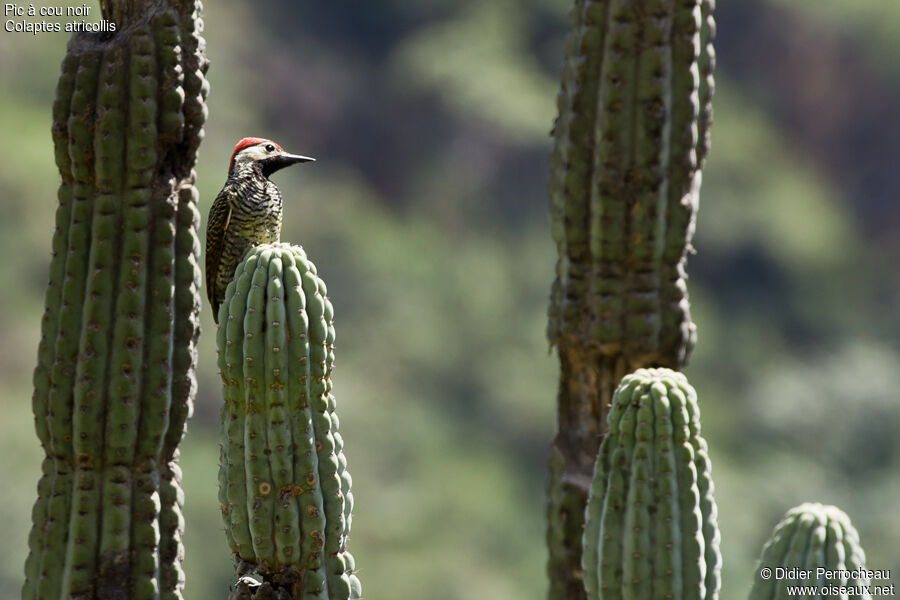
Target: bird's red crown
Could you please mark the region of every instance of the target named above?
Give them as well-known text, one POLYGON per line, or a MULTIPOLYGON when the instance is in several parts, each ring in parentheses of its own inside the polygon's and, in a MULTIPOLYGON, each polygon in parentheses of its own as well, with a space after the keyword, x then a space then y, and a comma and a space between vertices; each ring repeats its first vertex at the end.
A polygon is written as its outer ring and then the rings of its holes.
POLYGON ((228 172, 231 173, 234 166, 235 158, 239 152, 247 147, 263 143, 272 143, 279 151, 283 150, 281 146, 275 142, 264 138, 250 137, 245 137, 238 142, 235 146, 230 160, 228 172))

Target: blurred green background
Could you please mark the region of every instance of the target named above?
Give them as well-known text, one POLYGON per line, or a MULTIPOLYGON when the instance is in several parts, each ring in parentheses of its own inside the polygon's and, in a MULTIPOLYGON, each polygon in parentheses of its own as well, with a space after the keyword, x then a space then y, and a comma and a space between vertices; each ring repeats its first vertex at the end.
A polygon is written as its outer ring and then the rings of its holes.
MULTIPOLYGON (((441 0, 301 3, 209 1, 205 12, 211 87, 207 133, 197 168, 203 217, 223 182, 232 145, 245 134, 274 138, 289 150, 315 156, 319 161, 275 176, 286 198, 284 239, 303 244, 327 282, 337 315, 336 393, 356 500, 351 546, 367 598, 541 599, 546 590, 543 508, 547 450, 553 431, 557 365, 544 337, 546 303, 556 255, 549 234, 545 185, 568 0, 441 0)), ((723 600, 745 598, 761 545, 784 510, 805 500, 839 504, 858 526, 871 568, 900 570, 900 270, 896 269, 900 242, 900 4, 894 0, 730 0, 718 6, 718 66, 712 146, 703 186, 689 285, 699 342, 687 374, 700 393, 704 432, 710 441, 725 558, 723 600)), ((40 456, 30 410, 31 384, 58 186, 49 133, 50 107, 67 35, 0 32, 0 408, 0 532, 0 598, 18 598, 40 456)), ((219 391, 211 313, 204 298, 198 398, 182 451, 186 496, 187 598, 222 598, 231 573, 216 497, 219 391)))

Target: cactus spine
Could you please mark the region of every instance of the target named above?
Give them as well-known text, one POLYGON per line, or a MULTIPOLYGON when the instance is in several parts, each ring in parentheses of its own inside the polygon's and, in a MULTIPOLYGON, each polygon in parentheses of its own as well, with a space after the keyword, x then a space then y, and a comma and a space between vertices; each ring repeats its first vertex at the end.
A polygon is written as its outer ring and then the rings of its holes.
POLYGON ((149 4, 101 1, 103 17, 117 23, 115 35, 75 34, 71 39, 57 88, 52 131, 57 165, 62 178, 34 385, 33 405, 37 434, 45 451, 26 564, 24 599, 70 597, 182 598, 183 561, 180 476, 176 454, 194 394, 199 301, 198 224, 193 169, 205 119, 206 69, 198 1, 171 0, 149 4))
POLYGON ((333 311, 324 283, 300 247, 283 244, 257 246, 239 263, 220 310, 217 342, 224 394, 220 472, 220 499, 227 540, 236 557, 239 582, 234 598, 252 598, 250 581, 263 588, 281 589, 289 598, 340 600, 359 597, 360 589, 351 554, 346 551, 353 502, 331 382, 334 342, 333 311))
POLYGON ((843 593, 822 591, 823 595, 845 598, 869 599, 869 579, 865 568, 866 558, 859 541, 859 537, 848 516, 840 508, 814 503, 804 503, 788 511, 782 520, 777 524, 765 545, 755 572, 755 579, 749 598, 753 600, 776 600, 789 597, 787 586, 810 586, 835 588, 844 587, 853 591, 843 593), (778 567, 785 568, 785 573, 797 573, 797 576, 778 577, 774 573, 778 567), (764 567, 771 569, 772 576, 765 580, 760 574, 764 567), (818 578, 816 574, 818 568, 824 569, 826 577, 818 578), (852 579, 848 574, 859 576, 852 579), (812 575, 808 579, 804 574, 812 575))
POLYGON ((608 433, 601 446, 586 512, 583 561, 585 589, 589 600, 642 600, 650 598, 716 599, 720 583, 719 535, 707 447, 701 435, 696 393, 682 374, 666 369, 641 369, 624 378, 615 392, 608 420, 608 433))
POLYGON ((593 463, 605 425, 605 414, 616 385, 625 374, 643 366, 682 367, 695 341, 695 328, 690 318, 685 279, 685 261, 693 233, 702 166, 707 151, 713 81, 713 0, 691 0, 675 3, 652 0, 576 0, 570 19, 571 30, 566 43, 549 186, 552 234, 558 249, 556 276, 551 292, 548 338, 558 349, 561 368, 558 402, 558 432, 551 450, 548 519, 550 598, 583 598, 580 576, 582 517, 593 463))

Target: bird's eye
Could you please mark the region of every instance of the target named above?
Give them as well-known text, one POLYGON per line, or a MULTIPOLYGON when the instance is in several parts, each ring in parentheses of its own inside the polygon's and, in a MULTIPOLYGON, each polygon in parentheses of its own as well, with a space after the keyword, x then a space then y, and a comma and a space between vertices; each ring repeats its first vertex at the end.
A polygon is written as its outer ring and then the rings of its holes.
POLYGON ((265 150, 268 152, 272 152, 275 150, 275 146, 272 144, 268 144, 265 146, 265 150))

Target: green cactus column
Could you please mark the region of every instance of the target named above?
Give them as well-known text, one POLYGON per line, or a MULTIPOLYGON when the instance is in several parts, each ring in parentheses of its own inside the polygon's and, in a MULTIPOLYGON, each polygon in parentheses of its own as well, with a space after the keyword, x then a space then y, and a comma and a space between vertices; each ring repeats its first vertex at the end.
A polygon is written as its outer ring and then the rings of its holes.
POLYGON ((73 35, 64 60, 53 110, 52 134, 61 183, 33 397, 36 430, 45 453, 30 537, 23 598, 127 598, 132 599, 181 598, 184 583, 180 476, 176 455, 194 395, 200 283, 197 198, 193 169, 205 119, 206 69, 198 1, 169 0, 149 3, 101 1, 103 17, 117 24, 115 33, 73 35))
POLYGON ((608 419, 608 433, 601 445, 586 512, 583 559, 585 588, 588 600, 646 600, 651 598, 716 599, 720 585, 719 530, 706 442, 701 435, 696 393, 682 374, 666 369, 640 369, 622 380, 614 395, 608 419))
POLYGON ((220 310, 217 342, 225 402, 222 411, 222 439, 219 477, 221 506, 227 541, 236 558, 237 581, 231 599, 290 598, 297 600, 343 600, 360 597, 360 584, 354 572, 354 559, 346 549, 353 501, 331 381, 334 341, 333 311, 325 286, 301 247, 282 244, 255 246, 238 266, 220 310))
POLYGON ((785 600, 798 594, 789 594, 787 586, 813 586, 821 589, 826 586, 832 591, 821 591, 822 596, 868 600, 870 582, 866 569, 866 557, 859 541, 859 537, 848 516, 840 508, 814 503, 804 503, 788 511, 782 520, 777 524, 765 545, 755 571, 754 585, 749 596, 750 600, 785 600), (818 574, 819 568, 823 569, 821 578, 818 574))
POLYGON ((703 162, 707 151, 713 84, 713 0, 690 0, 676 3, 653 0, 576 0, 570 19, 571 30, 566 43, 549 186, 552 234, 558 249, 556 276, 551 292, 548 337, 559 354, 558 431, 551 448, 548 519, 550 599, 584 598, 580 569, 583 514, 594 461, 605 426, 605 415, 616 385, 624 375, 640 367, 663 366, 677 369, 684 365, 696 339, 687 298, 685 265, 693 231, 703 162))

